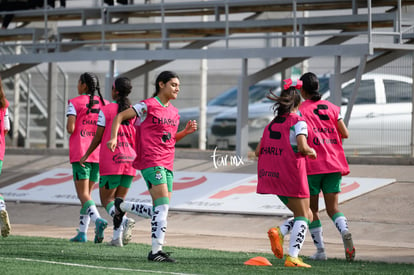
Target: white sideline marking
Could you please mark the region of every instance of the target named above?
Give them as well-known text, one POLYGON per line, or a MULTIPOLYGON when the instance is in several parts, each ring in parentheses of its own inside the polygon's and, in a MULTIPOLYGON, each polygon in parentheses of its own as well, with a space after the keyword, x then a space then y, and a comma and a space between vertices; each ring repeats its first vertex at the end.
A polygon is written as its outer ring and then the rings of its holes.
MULTIPOLYGON (((184 273, 180 273, 163 271, 145 270, 139 269, 119 268, 115 267, 111 267, 97 266, 80 264, 63 262, 50 261, 44 260, 40 260, 24 258, 13 258, 16 260, 32 262, 35 262, 44 263, 62 265, 69 266, 84 267, 88 268, 112 270, 121 271, 141 272, 154 273, 164 274, 181 275, 198 275, 196 274, 184 273)), ((6 258, 2 257, 0 258, 7 259, 8 258, 6 258)))

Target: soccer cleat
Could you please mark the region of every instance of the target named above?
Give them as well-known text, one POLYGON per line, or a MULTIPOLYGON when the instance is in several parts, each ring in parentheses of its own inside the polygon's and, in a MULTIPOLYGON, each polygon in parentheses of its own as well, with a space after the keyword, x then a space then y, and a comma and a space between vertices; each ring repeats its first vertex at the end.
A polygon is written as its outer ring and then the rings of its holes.
POLYGON ((125 212, 121 210, 120 205, 123 201, 123 199, 121 198, 115 198, 114 204, 115 208, 115 213, 113 219, 114 228, 116 228, 116 229, 120 227, 122 223, 123 218, 125 214, 125 212))
POLYGON ((286 258, 284 266, 285 265, 287 267, 304 267, 309 268, 312 266, 303 262, 301 258, 297 257, 292 257, 288 255, 286 258))
POLYGON ((85 232, 81 232, 78 230, 77 230, 78 232, 76 236, 70 239, 70 242, 87 242, 87 237, 85 232))
POLYGON ((0 213, 1 229, 1 233, 2 237, 8 237, 10 233, 11 229, 11 227, 9 219, 8 212, 5 210, 1 210, 0 213))
POLYGON ((355 257, 355 247, 354 247, 351 233, 348 231, 346 231, 342 236, 343 241, 344 245, 346 260, 349 261, 353 261, 355 257))
POLYGON ((282 259, 283 257, 283 248, 284 238, 280 231, 280 228, 278 227, 274 228, 270 228, 268 232, 268 236, 271 244, 271 248, 274 254, 277 258, 282 259))
POLYGON ((316 252, 316 253, 309 257, 312 260, 316 260, 323 261, 327 260, 327 257, 325 252, 316 252))
POLYGON ((166 253, 160 250, 155 254, 151 253, 153 252, 151 250, 148 255, 148 259, 149 261, 160 262, 176 262, 176 260, 170 257, 170 253, 166 253))
POLYGON ((108 243, 109 246, 122 247, 123 247, 123 244, 121 238, 117 238, 119 239, 115 239, 115 240, 113 239, 109 242, 108 243))
POLYGON ((127 218, 124 224, 124 228, 122 240, 123 244, 126 245, 131 241, 132 237, 132 231, 135 225, 135 220, 134 220, 131 218, 127 218))
POLYGON ((102 242, 104 238, 104 231, 106 228, 108 224, 108 223, 105 219, 101 218, 97 218, 97 219, 95 222, 95 235, 94 242, 97 243, 102 243, 102 242))

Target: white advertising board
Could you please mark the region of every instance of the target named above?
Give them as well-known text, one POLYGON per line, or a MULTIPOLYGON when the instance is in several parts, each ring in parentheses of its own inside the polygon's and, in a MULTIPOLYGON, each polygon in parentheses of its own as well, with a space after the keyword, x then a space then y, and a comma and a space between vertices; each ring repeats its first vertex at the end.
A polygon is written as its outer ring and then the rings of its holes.
MULTIPOLYGON (((290 215, 291 213, 277 197, 272 195, 260 195, 256 193, 257 175, 251 174, 197 172, 176 171, 174 175, 174 190, 170 207, 173 210, 208 212, 249 214, 274 215, 290 215)), ((2 188, 0 190, 7 201, 37 202, 67 204, 79 204, 74 186, 71 169, 57 168, 2 188)), ((394 182, 396 179, 365 178, 343 177, 342 191, 339 197, 340 203, 394 182)), ((125 200, 148 203, 152 203, 144 181, 141 176, 137 174, 125 200)), ((92 197, 98 206, 100 204, 98 184, 92 192, 92 197)), ((320 201, 320 210, 324 209, 325 205, 321 196, 320 201)))

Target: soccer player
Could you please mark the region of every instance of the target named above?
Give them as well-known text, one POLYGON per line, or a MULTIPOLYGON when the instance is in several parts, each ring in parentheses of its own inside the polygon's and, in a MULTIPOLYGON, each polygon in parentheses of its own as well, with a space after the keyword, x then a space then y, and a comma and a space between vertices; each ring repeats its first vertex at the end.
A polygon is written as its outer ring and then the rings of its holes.
MULTIPOLYGON (((2 82, 0 77, 0 175, 2 169, 4 156, 5 152, 5 136, 10 129, 10 124, 8 114, 8 109, 9 103, 6 98, 3 88, 2 82)), ((6 204, 4 198, 2 194, 0 194, 0 216, 1 236, 6 237, 10 234, 11 228, 8 213, 6 209, 6 204)))
POLYGON ((91 193, 95 184, 99 179, 99 152, 98 150, 89 156, 82 166, 79 162, 81 158, 85 153, 95 134, 97 127, 97 120, 100 109, 109 102, 103 99, 100 90, 98 77, 92 73, 86 72, 80 75, 77 88, 80 95, 68 101, 67 118, 67 130, 70 135, 69 144, 69 157, 73 172, 73 177, 77 194, 81 204, 80 216, 78 234, 69 240, 73 242, 87 242, 87 232, 91 218, 95 223, 95 243, 102 243, 104 236, 104 231, 107 226, 107 221, 101 217, 95 204, 91 197, 91 193), (96 90, 99 96, 94 95, 96 90))
POLYGON ((273 252, 276 257, 282 259, 284 236, 291 232, 288 255, 285 261, 285 267, 312 267, 302 261, 298 256, 304 242, 309 223, 312 219, 312 213, 309 207, 309 189, 306 174, 306 155, 315 160, 317 152, 307 145, 307 124, 297 113, 301 98, 298 90, 301 86, 300 82, 295 86, 291 86, 292 81, 288 78, 279 97, 272 93, 267 97, 275 102, 273 108, 275 117, 265 128, 261 139, 255 152, 258 157, 258 175, 257 194, 274 194, 292 211, 294 217, 287 220, 279 227, 269 229, 268 234, 273 252))
MULTIPOLYGON (((122 122, 119 128, 117 138, 117 146, 114 153, 105 146, 100 147, 100 162, 99 166, 100 180, 99 184, 101 201, 110 216, 114 217, 115 213, 114 201, 116 197, 124 199, 132 183, 133 178, 136 174, 136 169, 132 167, 132 163, 136 156, 135 149, 135 129, 134 125, 135 119, 130 119, 122 122)), ((96 133, 87 151, 80 161, 81 167, 85 161, 101 143, 105 144, 111 138, 111 128, 113 119, 117 114, 130 107, 131 103, 128 97, 132 90, 131 81, 125 77, 119 77, 114 82, 112 88, 112 94, 113 102, 101 108, 97 124, 98 125, 96 133)), ((119 247, 128 244, 131 239, 132 233, 135 223, 133 219, 124 216, 120 223, 114 226, 113 237, 108 244, 119 247)), ((152 206, 144 204, 139 204, 139 208, 142 209, 142 216, 146 218, 151 218, 152 206)))
MULTIPOLYGON (((141 170, 141 173, 146 183, 153 202, 153 209, 151 223, 152 231, 151 235, 152 241, 152 249, 148 255, 148 261, 169 262, 175 262, 175 259, 171 258, 168 253, 162 252, 167 226, 167 219, 169 208, 169 204, 173 187, 173 166, 176 141, 195 131, 197 127, 196 121, 188 121, 184 130, 177 132, 179 123, 179 119, 178 110, 172 105, 171 101, 176 99, 180 90, 180 81, 178 75, 171 71, 163 71, 157 76, 155 84, 155 92, 153 97, 144 100, 136 104, 132 107, 118 114, 113 121, 112 127, 111 138, 107 143, 107 147, 112 151, 116 149, 118 130, 122 122, 137 116, 136 129, 136 150, 137 156, 133 164, 135 168, 141 170)), ((114 219, 114 223, 127 212, 135 213, 136 209, 135 204, 130 202, 123 202, 121 198, 117 198, 115 202, 116 214, 114 219)))
POLYGON ((307 161, 306 166, 311 197, 310 204, 314 219, 310 226, 310 232, 317 250, 317 251, 311 258, 317 260, 327 260, 324 246, 322 225, 318 213, 319 192, 323 192, 327 213, 334 223, 337 229, 341 234, 344 246, 346 259, 349 261, 353 261, 355 257, 355 249, 353 245, 352 236, 349 230, 347 220, 343 213, 338 209, 338 198, 341 188, 342 176, 349 174, 349 168, 347 163, 342 145, 342 138, 348 138, 349 134, 346 126, 340 114, 340 108, 326 100, 321 100, 321 96, 319 92, 319 81, 315 74, 308 72, 301 76, 303 83, 301 91, 302 96, 305 100, 299 109, 308 124, 309 130, 309 140, 313 145, 318 155, 318 159, 307 161))

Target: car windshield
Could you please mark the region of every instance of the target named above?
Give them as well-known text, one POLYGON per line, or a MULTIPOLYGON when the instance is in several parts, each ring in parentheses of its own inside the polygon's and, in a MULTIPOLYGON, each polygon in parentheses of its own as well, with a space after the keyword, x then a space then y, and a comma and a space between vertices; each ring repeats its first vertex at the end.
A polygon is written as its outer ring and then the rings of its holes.
MULTIPOLYGON (((237 105, 237 88, 234 88, 229 91, 224 93, 209 101, 208 106, 224 106, 233 107, 237 105)), ((249 103, 252 103, 257 102, 263 100, 266 96, 266 95, 270 90, 276 88, 270 84, 269 85, 265 84, 267 85, 252 85, 249 89, 249 103)))

